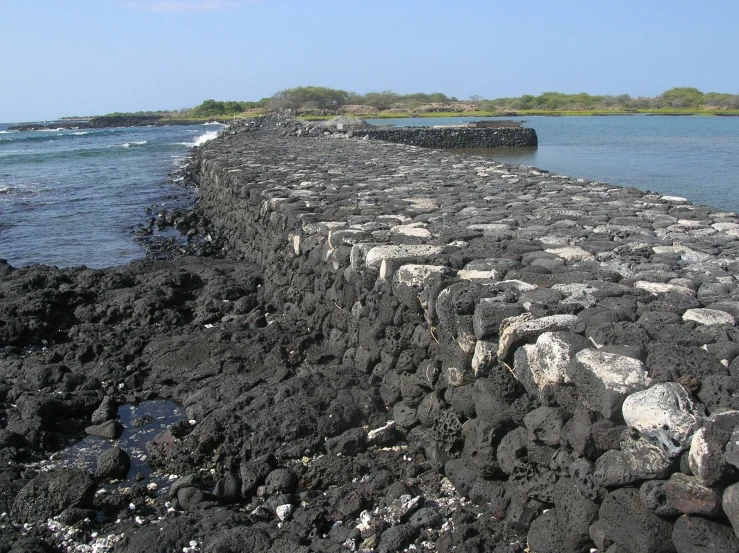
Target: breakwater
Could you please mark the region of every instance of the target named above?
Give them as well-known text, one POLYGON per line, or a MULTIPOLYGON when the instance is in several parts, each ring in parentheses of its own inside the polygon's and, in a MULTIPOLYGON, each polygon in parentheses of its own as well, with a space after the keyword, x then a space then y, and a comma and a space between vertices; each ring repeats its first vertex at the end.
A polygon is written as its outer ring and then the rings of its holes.
POLYGON ((401 128, 385 128, 363 132, 363 136, 377 140, 436 149, 482 148, 534 147, 538 145, 538 138, 534 129, 530 128, 443 128, 403 127, 401 128))
MULTIPOLYGON (((505 520, 506 527, 526 533, 530 551, 681 551, 709 536, 729 549, 737 543, 728 521, 737 525, 736 436, 739 402, 736 395, 738 295, 736 280, 739 222, 735 213, 689 205, 684 199, 553 175, 543 171, 374 141, 328 138, 296 144, 290 122, 271 129, 286 136, 262 141, 259 125, 235 127, 225 139, 205 146, 199 154, 200 207, 222 229, 232 253, 264 269, 263 297, 281 316, 296 316, 323 333, 327 354, 369 378, 388 409, 388 420, 461 494, 489 508, 486 515, 505 520)), ((359 426, 331 438, 335 454, 367 437, 359 426)))
MULTIPOLYGON (((0 261, 0 459, 0 548, 56 546, 64 550, 145 551, 393 552, 407 550, 528 552, 684 552, 737 550, 739 404, 737 399, 739 220, 735 214, 669 197, 472 157, 333 132, 282 116, 239 123, 197 149, 185 176, 199 185, 198 210, 173 222, 192 238, 187 255, 99 270, 36 266, 16 269, 0 261), (155 398, 171 400, 185 407, 186 419, 166 427, 140 451, 125 451, 119 407, 155 398), (50 455, 82 432, 108 440, 94 467, 58 468, 50 455), (173 483, 162 491, 142 473, 130 485, 119 482, 134 455, 173 483)), ((143 413, 136 425, 157 424, 143 413)))

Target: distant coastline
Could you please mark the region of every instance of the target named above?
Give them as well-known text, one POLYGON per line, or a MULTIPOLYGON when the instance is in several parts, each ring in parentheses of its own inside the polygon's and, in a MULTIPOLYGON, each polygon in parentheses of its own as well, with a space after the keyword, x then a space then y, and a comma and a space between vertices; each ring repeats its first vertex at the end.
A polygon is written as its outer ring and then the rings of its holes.
MULTIPOLYGON (((93 129, 115 127, 169 126, 174 125, 195 125, 202 124, 204 120, 182 119, 177 119, 155 116, 122 115, 120 116, 107 116, 93 117, 88 120, 71 118, 47 123, 27 123, 9 126, 7 130, 24 131, 59 129, 65 130, 78 129, 93 129)), ((226 122, 226 120, 212 120, 216 122, 226 122)))
POLYGON ((27 123, 13 126, 10 130, 36 130, 179 125, 201 124, 208 121, 226 123, 238 118, 243 119, 284 112, 303 120, 314 121, 327 120, 339 115, 369 119, 445 117, 614 116, 648 115, 653 116, 739 116, 739 95, 711 92, 704 93, 693 87, 672 88, 655 97, 632 97, 627 94, 613 95, 568 94, 557 92, 544 92, 536 96, 528 95, 512 98, 486 99, 475 95, 464 101, 441 93, 423 93, 399 94, 390 90, 363 94, 316 86, 303 86, 279 91, 273 95, 256 101, 218 101, 209 99, 192 108, 163 111, 114 112, 101 116, 65 117, 50 123, 27 123))
MULTIPOLYGON (((655 110, 617 111, 592 110, 588 111, 566 110, 514 110, 503 113, 482 111, 443 111, 423 113, 396 111, 390 111, 351 115, 346 116, 370 119, 393 119, 469 117, 482 118, 538 116, 550 117, 589 116, 659 116, 668 117, 701 116, 739 117, 739 111, 686 110, 674 111, 655 110)), ((234 119, 264 115, 269 110, 216 118, 210 117, 192 119, 187 119, 164 116, 148 116, 134 115, 100 116, 87 119, 75 118, 63 118, 47 123, 24 123, 7 126, 8 131, 69 130, 92 129, 119 127, 170 126, 196 125, 210 122, 226 124, 234 119)), ((337 112, 325 109, 326 113, 297 114, 297 118, 304 121, 326 121, 336 117, 337 112)))

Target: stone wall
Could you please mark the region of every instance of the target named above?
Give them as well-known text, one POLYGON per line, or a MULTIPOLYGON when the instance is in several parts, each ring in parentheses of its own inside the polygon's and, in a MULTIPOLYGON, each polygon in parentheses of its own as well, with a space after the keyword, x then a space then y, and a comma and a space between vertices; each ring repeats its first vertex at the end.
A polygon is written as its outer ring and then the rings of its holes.
POLYGON ((436 149, 471 148, 534 147, 538 145, 538 138, 533 128, 490 128, 484 129, 468 128, 401 127, 397 128, 371 130, 363 134, 370 138, 390 142, 436 149))
MULTIPOLYGON (((445 474, 459 493, 482 505, 486 516, 505 520, 506 527, 526 533, 529 551, 691 551, 689 544, 713 543, 717 550, 735 550, 738 542, 728 523, 739 531, 739 385, 739 333, 734 325, 739 314, 739 221, 736 214, 688 204, 687 200, 496 163, 491 160, 342 136, 294 138, 295 122, 265 120, 238 127, 200 149, 195 167, 200 177, 200 206, 222 232, 231 254, 263 266, 262 300, 271 306, 271 317, 296 317, 323 334, 325 355, 369 375, 388 408, 388 419, 413 448, 423 449, 428 464, 445 474)), ((404 131, 420 138, 431 131, 404 131)))

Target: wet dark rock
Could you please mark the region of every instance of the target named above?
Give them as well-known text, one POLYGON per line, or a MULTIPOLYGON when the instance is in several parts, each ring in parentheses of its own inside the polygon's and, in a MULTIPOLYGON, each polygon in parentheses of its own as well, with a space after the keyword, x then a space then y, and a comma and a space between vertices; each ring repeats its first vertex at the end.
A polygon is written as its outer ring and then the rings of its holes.
POLYGON ((724 490, 722 498, 722 506, 725 513, 734 530, 735 535, 739 538, 739 484, 733 484, 724 490))
POLYGON ((330 438, 326 441, 326 450, 329 455, 337 455, 352 456, 365 450, 366 446, 366 434, 363 428, 357 428, 346 431, 338 436, 330 438))
POLYGON ((232 471, 226 471, 221 479, 219 479, 213 491, 213 495, 220 501, 226 503, 230 503, 237 502, 240 498, 242 483, 240 477, 232 471))
POLYGON ((675 521, 672 538, 677 553, 730 553, 739 550, 739 539, 733 533, 731 528, 700 517, 684 515, 675 521))
POLYGON ((512 472, 516 461, 526 455, 527 447, 529 442, 527 428, 517 427, 505 435, 498 446, 496 457, 502 471, 510 475, 512 472))
POLYGON ((599 511, 599 520, 605 533, 605 538, 612 543, 618 544, 635 553, 650 553, 657 552, 671 553, 675 551, 672 539, 672 525, 656 516, 648 510, 640 500, 638 491, 626 488, 613 491, 604 499, 599 511))
POLYGON ((102 479, 125 479, 131 467, 131 460, 127 452, 117 447, 113 447, 102 452, 97 458, 97 466, 95 476, 102 479))
POLYGON ((115 440, 122 434, 124 429, 122 424, 119 422, 114 420, 110 420, 103 423, 85 428, 87 434, 109 440, 115 440))
POLYGON ((179 490, 185 488, 189 487, 193 487, 198 488, 203 484, 200 479, 197 475, 191 474, 193 475, 187 475, 179 478, 171 485, 169 489, 168 494, 170 498, 175 498, 178 496, 179 490))
POLYGON ((721 491, 704 486, 698 478, 684 475, 680 473, 674 473, 664 486, 668 504, 680 513, 712 517, 720 516, 722 512, 722 496, 721 491))
POLYGON ((131 421, 131 425, 136 428, 142 427, 152 423, 155 419, 151 415, 145 414, 134 418, 131 421))
POLYGON ((589 411, 580 408, 576 410, 573 417, 566 422, 563 428, 564 439, 578 457, 582 457, 595 458, 598 449, 595 442, 592 429, 594 421, 592 416, 589 411))
POLYGON ((620 449, 620 442, 621 436, 626 427, 623 425, 618 425, 607 419, 603 419, 593 423, 591 428, 594 442, 596 446, 599 450, 606 451, 610 449, 620 449))
POLYGON ((189 486, 183 486, 177 492, 177 499, 180 509, 187 511, 194 511, 202 504, 209 501, 210 497, 205 491, 195 487, 189 486))
POLYGON ((93 413, 91 417, 91 422, 95 425, 99 425, 111 419, 115 418, 117 411, 117 407, 114 402, 114 401, 110 396, 106 396, 103 400, 100 405, 93 413))
POLYGON ((245 497, 250 497, 256 491, 257 487, 263 484, 267 476, 275 469, 277 464, 276 460, 272 454, 266 454, 249 461, 242 463, 240 469, 240 475, 242 482, 241 494, 245 497))
POLYGON ((268 533, 264 530, 248 527, 241 526, 234 528, 220 530, 207 537, 203 545, 203 551, 210 553, 255 552, 265 552, 271 547, 272 543, 268 533))
POLYGON ((640 497, 645 507, 657 515, 663 517, 677 516, 679 512, 676 507, 672 505, 668 496, 666 486, 668 481, 658 480, 650 480, 642 484, 640 488, 640 497))
POLYGON ((402 524, 387 529, 381 534, 377 549, 379 553, 392 553, 403 550, 415 537, 417 533, 417 528, 409 524, 402 524))
POLYGON ((557 526, 563 549, 567 551, 589 551, 591 544, 589 533, 590 524, 598 517, 599 505, 581 493, 578 486, 569 478, 562 478, 556 483, 554 498, 557 526))
POLYGON ((467 458, 461 458, 457 459, 452 459, 447 462, 444 467, 444 472, 459 493, 468 498, 470 493, 475 482, 479 477, 479 473, 476 466, 467 458))
POLYGON ((700 391, 696 394, 706 408, 709 413, 727 409, 732 410, 739 410, 739 381, 731 376, 725 375, 709 375, 702 379, 700 385, 700 391))
POLYGON ((97 482, 89 473, 79 470, 60 470, 53 472, 42 473, 28 483, 17 495, 11 513, 11 517, 20 522, 36 522, 45 520, 59 514, 69 507, 92 508, 92 498, 97 488, 97 482))
POLYGON ((93 509, 86 509, 75 507, 71 507, 66 509, 56 517, 59 522, 68 526, 71 526, 86 520, 94 520, 97 516, 97 511, 93 509))
POLYGON ((269 494, 292 494, 297 490, 298 484, 298 477, 292 470, 285 468, 279 468, 270 472, 265 479, 265 485, 269 494))
POLYGON ((540 407, 527 414, 524 420, 528 433, 529 441, 538 441, 551 446, 558 446, 563 438, 563 428, 566 421, 566 417, 562 410, 558 408, 548 407, 540 407))
POLYGON ((709 353, 701 349, 657 342, 652 344, 647 347, 648 352, 646 365, 654 382, 664 382, 675 381, 680 377, 687 374, 700 378, 712 375, 724 375, 728 374, 727 368, 711 357, 709 353))

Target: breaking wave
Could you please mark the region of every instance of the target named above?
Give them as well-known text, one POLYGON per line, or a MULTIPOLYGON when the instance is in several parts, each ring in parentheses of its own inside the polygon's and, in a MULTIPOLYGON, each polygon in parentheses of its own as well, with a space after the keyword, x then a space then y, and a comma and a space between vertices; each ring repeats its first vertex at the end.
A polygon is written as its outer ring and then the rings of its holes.
POLYGON ((190 147, 196 147, 216 138, 220 131, 209 131, 197 137, 194 141, 190 142, 182 142, 178 144, 184 145, 190 147))
POLYGON ((107 146, 110 148, 115 147, 125 148, 138 147, 146 145, 149 142, 145 140, 141 141, 135 142, 128 142, 121 144, 115 144, 107 146))

